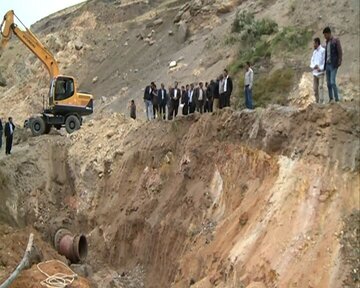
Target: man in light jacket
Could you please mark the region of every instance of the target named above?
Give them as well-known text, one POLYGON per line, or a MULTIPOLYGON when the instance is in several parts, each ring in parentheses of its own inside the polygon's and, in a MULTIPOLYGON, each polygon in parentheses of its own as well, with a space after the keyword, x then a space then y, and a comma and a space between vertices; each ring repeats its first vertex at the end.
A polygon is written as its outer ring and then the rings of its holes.
POLYGON ((246 108, 251 109, 253 109, 252 90, 253 84, 253 79, 254 79, 253 75, 253 71, 251 68, 250 62, 247 62, 245 66, 246 70, 245 74, 244 83, 245 102, 246 108))
POLYGON ((313 54, 311 60, 310 68, 312 69, 313 77, 313 85, 316 103, 324 103, 323 89, 324 79, 325 54, 325 50, 321 45, 320 39, 315 37, 314 42, 314 49, 313 54))

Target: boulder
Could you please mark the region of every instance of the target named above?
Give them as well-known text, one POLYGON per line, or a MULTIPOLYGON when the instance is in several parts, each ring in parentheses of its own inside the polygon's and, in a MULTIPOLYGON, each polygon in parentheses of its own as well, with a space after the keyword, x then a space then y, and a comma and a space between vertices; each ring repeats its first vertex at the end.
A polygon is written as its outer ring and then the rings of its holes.
POLYGON ((180 21, 176 37, 177 37, 178 42, 182 43, 186 41, 189 35, 189 30, 188 25, 184 22, 186 21, 180 21))
POLYGON ((175 61, 171 61, 169 64, 169 68, 173 68, 177 66, 177 62, 175 61))
POLYGON ((179 23, 177 22, 181 21, 183 14, 190 9, 190 3, 187 3, 182 6, 177 14, 174 19, 174 23, 179 23))
POLYGON ((177 14, 174 19, 174 23, 178 23, 181 19, 183 14, 185 14, 183 13, 185 12, 180 10, 177 14))
POLYGON ((79 51, 80 50, 83 48, 83 44, 80 40, 76 40, 74 43, 74 45, 75 49, 79 51))
POLYGON ((163 19, 161 18, 156 19, 153 23, 155 25, 153 26, 158 26, 162 24, 163 24, 163 19))
POLYGON ((193 0, 190 5, 190 14, 193 16, 197 15, 203 7, 203 5, 202 0, 193 0))
POLYGON ((220 5, 217 8, 217 14, 226 14, 232 11, 233 10, 233 6, 229 3, 224 3, 220 5))
POLYGON ((0 87, 6 87, 7 86, 7 82, 5 78, 0 74, 0 87))

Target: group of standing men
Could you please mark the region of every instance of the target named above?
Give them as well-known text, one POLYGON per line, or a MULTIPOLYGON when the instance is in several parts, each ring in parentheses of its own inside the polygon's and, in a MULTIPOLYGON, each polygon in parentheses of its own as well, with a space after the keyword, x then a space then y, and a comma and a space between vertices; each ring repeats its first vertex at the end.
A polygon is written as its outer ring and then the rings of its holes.
POLYGON ((332 36, 331 30, 328 26, 323 30, 323 34, 326 41, 325 46, 326 47, 322 47, 320 38, 314 38, 314 49, 313 54, 311 60, 310 68, 312 69, 314 86, 314 90, 315 98, 317 103, 325 103, 323 90, 324 76, 326 74, 327 85, 328 89, 329 98, 329 102, 335 101, 338 102, 339 98, 338 88, 336 84, 336 78, 338 69, 342 63, 342 56, 343 54, 341 45, 340 40, 332 36))
POLYGON ((182 115, 186 115, 191 114, 197 111, 201 113, 212 112, 225 107, 230 107, 230 101, 233 88, 233 82, 226 69, 217 79, 206 83, 200 82, 196 85, 194 83, 179 87, 177 80, 174 84, 174 87, 169 86, 168 91, 163 83, 159 89, 154 82, 145 88, 144 94, 144 98, 147 120, 158 119, 166 119, 171 120, 178 115, 180 107, 182 111, 182 115))
MULTIPOLYGON (((14 125, 11 117, 9 117, 8 120, 9 121, 5 123, 5 132, 6 144, 5 151, 6 155, 10 155, 11 153, 13 139, 13 135, 15 130, 15 125, 14 125)), ((0 150, 2 147, 2 137, 4 128, 2 122, 0 118, 0 150)))

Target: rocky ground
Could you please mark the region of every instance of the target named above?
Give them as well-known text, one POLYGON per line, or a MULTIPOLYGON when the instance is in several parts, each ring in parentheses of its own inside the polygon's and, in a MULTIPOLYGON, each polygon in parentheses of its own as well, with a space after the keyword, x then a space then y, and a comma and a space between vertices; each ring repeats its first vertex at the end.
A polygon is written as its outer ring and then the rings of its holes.
MULTIPOLYGON (((179 1, 97 1, 93 0, 49 16, 31 27, 55 54, 64 73, 76 76, 82 90, 91 91, 95 97, 96 113, 85 120, 82 129, 71 135, 56 131, 35 138, 19 126, 28 115, 41 111, 43 95, 47 94, 48 78, 41 64, 14 39, 9 48, 0 53, 0 118, 13 114, 18 125, 12 157, 0 153, 0 282, 9 275, 23 255, 30 231, 35 233, 35 245, 42 254, 37 261, 56 259, 67 262, 52 249, 52 238, 56 228, 65 227, 72 231, 85 233, 89 242, 89 255, 85 263, 69 266, 81 276, 73 287, 119 287, 124 288, 193 287, 197 288, 218 287, 359 287, 358 243, 360 144, 358 73, 359 47, 353 40, 358 34, 358 2, 298 1, 227 1, 207 0, 179 1), (225 44, 237 9, 253 11, 257 18, 270 17, 282 27, 289 25, 310 26, 315 35, 319 34, 324 23, 332 25, 342 40, 345 52, 344 67, 338 72, 343 102, 334 104, 318 105, 313 103, 311 77, 306 69, 311 49, 285 57, 297 71, 297 77, 288 99, 289 106, 272 105, 252 111, 227 109, 211 114, 180 117, 173 121, 142 122, 141 106, 142 88, 150 81, 169 83, 177 78, 182 83, 213 78, 238 55, 236 46, 225 44), (127 101, 134 98, 138 101, 140 120, 132 120, 122 114, 127 111, 127 101), (177 60, 177 66, 169 69, 169 62, 177 60)), ((35 266, 23 272, 13 287, 38 287, 43 277, 35 266)), ((274 70, 285 66, 281 52, 271 59, 274 70)), ((64 272, 63 267, 51 262, 47 267, 50 273, 64 272)), ((241 97, 237 91, 232 98, 241 97)))

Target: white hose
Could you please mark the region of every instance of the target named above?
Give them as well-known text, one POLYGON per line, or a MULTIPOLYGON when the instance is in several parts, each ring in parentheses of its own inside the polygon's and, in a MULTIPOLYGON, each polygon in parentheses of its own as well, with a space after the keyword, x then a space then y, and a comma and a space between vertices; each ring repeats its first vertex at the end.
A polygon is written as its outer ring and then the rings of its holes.
POLYGON ((71 270, 67 265, 62 262, 58 260, 51 260, 41 263, 37 264, 37 268, 41 273, 47 277, 46 279, 40 282, 40 283, 43 287, 52 288, 63 288, 70 287, 71 284, 77 279, 78 275, 71 270), (59 263, 64 266, 67 270, 71 272, 71 274, 57 273, 53 275, 49 275, 40 268, 40 265, 44 264, 53 263, 51 262, 55 262, 59 263))

